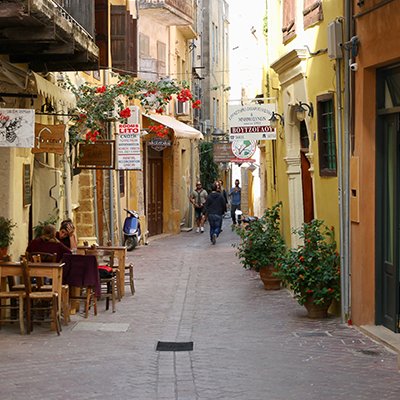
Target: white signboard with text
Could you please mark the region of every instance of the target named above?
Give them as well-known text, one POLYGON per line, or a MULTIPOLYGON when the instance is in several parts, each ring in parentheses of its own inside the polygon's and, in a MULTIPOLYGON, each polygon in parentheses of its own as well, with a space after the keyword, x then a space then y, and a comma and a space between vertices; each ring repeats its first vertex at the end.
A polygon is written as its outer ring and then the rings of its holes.
POLYGON ((117 127, 117 137, 116 135, 117 143, 117 169, 122 170, 141 170, 141 152, 140 129, 140 125, 138 124, 128 123, 124 124, 120 122, 117 127))
POLYGON ((34 147, 35 137, 35 111, 32 109, 4 109, 0 109, 0 147, 9 147, 32 148, 34 147))
POLYGON ((270 126, 270 122, 269 120, 276 109, 275 104, 264 104, 260 105, 256 104, 250 105, 230 105, 228 109, 228 117, 229 137, 230 141, 237 140, 276 140, 276 130, 270 126))

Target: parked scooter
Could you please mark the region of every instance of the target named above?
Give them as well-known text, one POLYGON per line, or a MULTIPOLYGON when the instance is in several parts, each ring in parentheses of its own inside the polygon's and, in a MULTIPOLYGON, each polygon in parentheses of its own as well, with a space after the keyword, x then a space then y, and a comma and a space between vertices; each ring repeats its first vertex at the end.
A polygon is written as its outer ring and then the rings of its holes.
POLYGON ((124 240, 124 244, 127 248, 128 251, 132 251, 138 244, 141 238, 141 230, 139 218, 139 214, 136 211, 124 209, 128 214, 124 222, 123 228, 124 240))

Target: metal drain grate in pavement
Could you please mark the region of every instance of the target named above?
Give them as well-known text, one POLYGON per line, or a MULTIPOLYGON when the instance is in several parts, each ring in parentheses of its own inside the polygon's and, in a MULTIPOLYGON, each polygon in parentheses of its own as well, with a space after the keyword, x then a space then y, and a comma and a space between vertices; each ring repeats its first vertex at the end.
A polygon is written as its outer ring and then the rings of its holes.
POLYGON ((158 341, 156 349, 156 351, 168 351, 172 352, 181 351, 192 351, 193 349, 193 342, 166 342, 158 341))
POLYGON ((294 332, 293 334, 298 337, 321 337, 330 336, 332 335, 328 333, 330 332, 322 331, 305 331, 301 332, 294 332))

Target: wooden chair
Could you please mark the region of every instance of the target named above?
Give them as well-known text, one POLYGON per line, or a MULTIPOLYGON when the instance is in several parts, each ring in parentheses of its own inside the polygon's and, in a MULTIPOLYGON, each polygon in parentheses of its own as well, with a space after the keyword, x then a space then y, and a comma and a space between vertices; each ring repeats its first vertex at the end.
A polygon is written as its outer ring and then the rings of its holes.
MULTIPOLYGON (((61 330, 59 306, 59 295, 54 285, 54 278, 52 281, 52 287, 50 291, 38 291, 32 289, 32 278, 37 278, 31 271, 32 267, 46 266, 46 263, 30 263, 25 260, 22 261, 26 298, 26 311, 27 329, 28 335, 33 329, 33 322, 53 322, 58 335, 60 335, 61 330), (46 319, 44 313, 50 311, 50 318, 46 319), (36 314, 40 311, 43 313, 41 318, 36 317, 36 314)), ((51 263, 52 268, 58 268, 62 269, 62 264, 55 264, 51 263)))
MULTIPOLYGON (((64 325, 68 325, 70 321, 70 315, 69 292, 69 286, 65 284, 62 285, 61 300, 61 312, 62 318, 64 325)), ((53 263, 57 261, 57 253, 34 252, 30 253, 26 252, 26 258, 30 261, 37 263, 53 263)), ((35 290, 44 291, 52 291, 52 285, 44 283, 43 279, 37 278, 35 290)))
POLYGON ((84 250, 86 255, 92 255, 96 256, 100 270, 102 266, 106 266, 111 268, 110 276, 105 277, 100 274, 101 294, 101 298, 106 298, 106 310, 110 309, 109 308, 109 303, 111 298, 112 308, 112 312, 115 312, 115 308, 117 287, 117 269, 114 268, 114 251, 110 250, 101 250, 93 248, 84 250))
POLYGON ((15 274, 6 272, 7 268, 13 264, 16 268, 21 269, 20 263, 4 263, 0 263, 0 284, 1 282, 0 291, 0 327, 3 322, 12 323, 19 321, 21 335, 25 333, 24 320, 24 304, 26 296, 25 289, 20 291, 16 291, 7 290, 6 285, 6 280, 10 278, 14 279, 15 274))

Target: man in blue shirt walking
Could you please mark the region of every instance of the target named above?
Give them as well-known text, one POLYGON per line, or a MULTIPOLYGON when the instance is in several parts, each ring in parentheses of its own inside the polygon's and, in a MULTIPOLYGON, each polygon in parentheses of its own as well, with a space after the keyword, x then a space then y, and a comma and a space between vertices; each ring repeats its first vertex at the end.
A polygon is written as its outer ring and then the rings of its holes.
POLYGON ((235 212, 236 210, 240 210, 241 206, 241 189, 239 186, 240 182, 237 178, 235 181, 235 186, 231 189, 229 193, 229 197, 231 198, 231 214, 232 222, 235 226, 237 222, 236 220, 236 216, 235 212))

